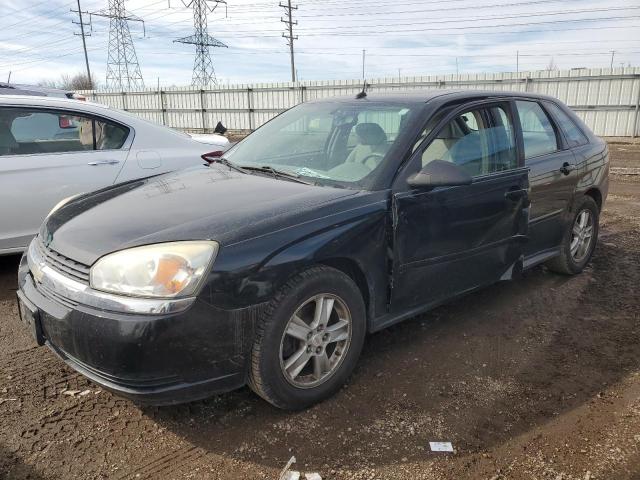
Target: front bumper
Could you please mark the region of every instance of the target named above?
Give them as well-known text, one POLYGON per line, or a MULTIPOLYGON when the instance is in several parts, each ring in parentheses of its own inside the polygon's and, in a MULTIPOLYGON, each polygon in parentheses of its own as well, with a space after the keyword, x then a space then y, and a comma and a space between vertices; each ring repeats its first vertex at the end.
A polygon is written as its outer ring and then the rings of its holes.
POLYGON ((247 360, 252 340, 255 323, 261 310, 260 306, 239 310, 224 310, 216 308, 199 298, 186 310, 176 313, 144 315, 109 312, 85 305, 69 305, 34 281, 24 255, 19 266, 19 293, 37 309, 38 328, 45 343, 71 367, 106 389, 140 402, 159 405, 180 403, 199 399, 238 388, 246 384, 247 360))

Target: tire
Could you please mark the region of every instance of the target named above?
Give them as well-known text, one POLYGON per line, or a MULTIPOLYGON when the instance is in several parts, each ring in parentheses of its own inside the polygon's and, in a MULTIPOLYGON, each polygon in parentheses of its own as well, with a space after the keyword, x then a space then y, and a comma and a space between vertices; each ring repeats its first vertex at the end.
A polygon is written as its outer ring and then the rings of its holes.
POLYGON ((329 397, 339 390, 355 367, 363 346, 366 330, 366 310, 360 291, 351 278, 340 271, 326 266, 316 266, 294 276, 275 294, 258 323, 252 349, 249 376, 249 386, 254 392, 273 405, 281 409, 294 410, 304 409, 329 397), (310 357, 300 372, 295 373, 306 357, 310 357), (330 315, 319 316, 318 312, 327 311, 331 308, 330 315), (348 327, 345 322, 348 317, 350 322, 348 327))
POLYGON ((547 262, 547 267, 554 272, 570 275, 574 275, 581 272, 590 260, 596 245, 599 231, 599 210, 597 205, 593 198, 589 196, 583 196, 576 204, 570 223, 568 223, 561 246, 561 251, 560 255, 547 262), (574 228, 578 228, 577 225, 578 220, 584 213, 589 214, 592 227, 589 243, 583 252, 579 250, 580 256, 572 252, 572 243, 575 237, 574 228))

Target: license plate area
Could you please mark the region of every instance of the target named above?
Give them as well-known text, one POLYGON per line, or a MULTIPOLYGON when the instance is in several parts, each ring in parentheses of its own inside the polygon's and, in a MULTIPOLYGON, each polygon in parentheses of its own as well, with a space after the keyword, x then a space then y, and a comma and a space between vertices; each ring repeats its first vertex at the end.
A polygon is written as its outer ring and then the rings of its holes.
POLYGON ((42 332, 38 308, 26 299, 22 293, 18 291, 17 296, 19 311, 19 315, 21 320, 28 328, 39 346, 44 345, 45 341, 42 332))

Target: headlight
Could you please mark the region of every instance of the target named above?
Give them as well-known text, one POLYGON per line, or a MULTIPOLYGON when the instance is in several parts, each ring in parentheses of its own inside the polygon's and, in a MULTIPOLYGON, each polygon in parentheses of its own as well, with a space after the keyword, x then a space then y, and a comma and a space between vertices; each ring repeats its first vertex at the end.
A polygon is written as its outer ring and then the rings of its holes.
POLYGON ((211 241, 186 241, 166 243, 137 247, 109 254, 98 260, 90 270, 90 286, 95 289, 120 294, 145 297, 161 297, 168 298, 189 296, 194 294, 218 251, 218 243, 211 241))

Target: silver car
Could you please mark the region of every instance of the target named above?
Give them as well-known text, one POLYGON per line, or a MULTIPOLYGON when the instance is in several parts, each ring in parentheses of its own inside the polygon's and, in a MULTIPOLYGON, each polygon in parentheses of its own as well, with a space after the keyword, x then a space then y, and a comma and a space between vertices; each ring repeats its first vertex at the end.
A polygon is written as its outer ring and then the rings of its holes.
POLYGON ((113 184, 201 164, 229 147, 228 139, 220 135, 203 135, 195 139, 186 134, 149 122, 123 111, 116 110, 103 105, 61 98, 7 95, 0 95, 0 255, 24 251, 47 214, 58 202, 70 196, 99 189, 113 184))

